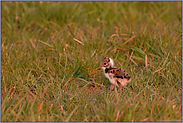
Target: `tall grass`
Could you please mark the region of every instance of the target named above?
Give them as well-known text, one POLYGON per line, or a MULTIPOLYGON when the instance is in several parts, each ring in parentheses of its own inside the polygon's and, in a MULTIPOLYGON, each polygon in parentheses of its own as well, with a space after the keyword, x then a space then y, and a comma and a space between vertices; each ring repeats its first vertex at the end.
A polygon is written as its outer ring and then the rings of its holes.
POLYGON ((83 2, 4 2, 1 2, 1 62, 1 121, 23 121, 27 122, 34 121, 50 121, 54 122, 65 121, 78 121, 82 122, 97 121, 109 121, 107 122, 119 121, 182 121, 182 42, 182 2, 83 2), (116 66, 126 69, 132 78, 132 82, 125 87, 123 87, 121 91, 117 88, 110 90, 110 82, 104 76, 102 71, 95 70, 99 65, 102 58, 107 56, 113 58, 116 66))

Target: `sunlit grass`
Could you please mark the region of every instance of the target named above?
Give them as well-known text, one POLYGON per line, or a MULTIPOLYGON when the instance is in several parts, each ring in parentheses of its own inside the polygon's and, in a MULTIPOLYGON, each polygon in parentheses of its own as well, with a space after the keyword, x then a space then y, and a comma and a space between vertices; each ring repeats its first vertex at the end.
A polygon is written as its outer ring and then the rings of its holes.
POLYGON ((116 121, 182 121, 182 36, 182 2, 1 2, 1 87, 1 121, 23 121, 27 122, 34 121, 50 122, 73 121, 87 122, 92 121, 103 121, 109 122, 116 121), (132 78, 132 82, 130 83, 120 91, 116 88, 112 91, 109 89, 111 84, 104 76, 102 71, 95 70, 99 66, 101 59, 107 56, 113 58, 116 66, 126 69, 132 78))

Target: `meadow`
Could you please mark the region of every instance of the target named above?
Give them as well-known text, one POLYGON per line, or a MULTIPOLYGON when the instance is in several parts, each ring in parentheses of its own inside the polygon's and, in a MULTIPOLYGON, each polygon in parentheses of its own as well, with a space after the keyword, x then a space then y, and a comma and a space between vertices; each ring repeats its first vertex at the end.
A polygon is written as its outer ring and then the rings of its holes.
POLYGON ((178 122, 182 122, 182 2, 114 2, 11 2, 2 1, 1 4, 1 121, 4 122, 22 121, 27 122, 70 122, 74 121, 83 122, 139 122, 137 121, 160 122, 171 121, 178 122), (113 58, 116 66, 123 68, 131 75, 133 81, 120 90, 116 86, 113 91, 109 89, 111 85, 109 81, 103 74, 103 70, 96 70, 99 66, 101 60, 105 57, 109 57, 113 58))

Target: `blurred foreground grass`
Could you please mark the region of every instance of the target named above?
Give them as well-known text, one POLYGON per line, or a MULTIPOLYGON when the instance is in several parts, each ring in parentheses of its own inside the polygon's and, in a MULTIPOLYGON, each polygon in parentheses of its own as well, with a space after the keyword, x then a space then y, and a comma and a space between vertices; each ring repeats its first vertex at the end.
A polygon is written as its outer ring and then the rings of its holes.
POLYGON ((1 121, 53 121, 85 121, 165 121, 182 121, 182 36, 182 2, 1 2, 1 87, 1 121), (120 92, 116 87, 114 91, 109 90, 111 84, 104 76, 102 71, 95 71, 102 59, 107 56, 113 58, 116 66, 125 68, 132 77, 132 81, 120 92))

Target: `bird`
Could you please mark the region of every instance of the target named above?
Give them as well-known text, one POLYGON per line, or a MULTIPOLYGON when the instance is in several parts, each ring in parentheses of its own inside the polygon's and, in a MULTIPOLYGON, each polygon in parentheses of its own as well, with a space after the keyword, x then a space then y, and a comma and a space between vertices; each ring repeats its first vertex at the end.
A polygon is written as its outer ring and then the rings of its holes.
POLYGON ((112 84, 118 87, 126 86, 127 84, 127 83, 131 82, 131 78, 129 74, 123 69, 122 68, 114 67, 114 60, 113 62, 112 58, 106 57, 101 61, 99 68, 98 66, 97 70, 102 69, 103 69, 105 77, 108 78, 111 83, 112 84))

